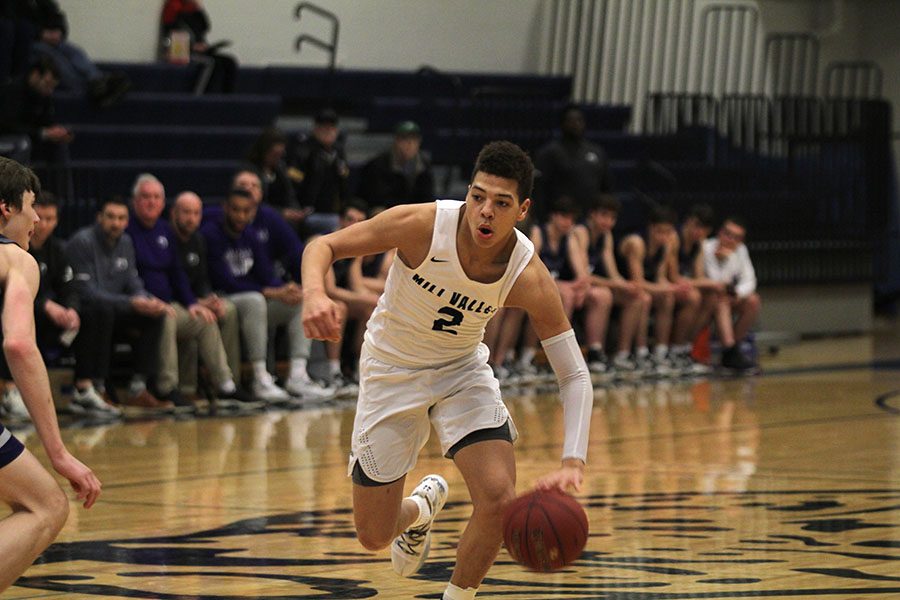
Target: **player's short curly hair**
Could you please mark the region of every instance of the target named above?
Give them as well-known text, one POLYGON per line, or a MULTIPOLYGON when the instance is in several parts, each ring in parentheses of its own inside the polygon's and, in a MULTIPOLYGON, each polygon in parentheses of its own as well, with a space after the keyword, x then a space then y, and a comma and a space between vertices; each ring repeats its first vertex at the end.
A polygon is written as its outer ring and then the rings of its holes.
POLYGON ((32 170, 9 158, 0 157, 0 203, 5 203, 9 207, 21 210, 24 192, 32 191, 37 197, 41 191, 41 185, 39 179, 32 170))
POLYGON ((480 172, 517 181, 518 201, 521 202, 531 197, 534 178, 534 166, 528 154, 517 145, 507 141, 494 141, 485 145, 479 153, 475 165, 472 175, 473 181, 476 174, 480 172))

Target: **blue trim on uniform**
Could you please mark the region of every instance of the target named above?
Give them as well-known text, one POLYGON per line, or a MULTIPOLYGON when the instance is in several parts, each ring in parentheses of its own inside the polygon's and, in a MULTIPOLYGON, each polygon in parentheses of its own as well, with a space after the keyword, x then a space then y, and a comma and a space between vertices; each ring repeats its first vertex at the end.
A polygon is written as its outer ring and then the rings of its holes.
POLYGON ((24 445, 6 429, 0 423, 0 468, 4 467, 12 462, 21 455, 24 450, 24 445))

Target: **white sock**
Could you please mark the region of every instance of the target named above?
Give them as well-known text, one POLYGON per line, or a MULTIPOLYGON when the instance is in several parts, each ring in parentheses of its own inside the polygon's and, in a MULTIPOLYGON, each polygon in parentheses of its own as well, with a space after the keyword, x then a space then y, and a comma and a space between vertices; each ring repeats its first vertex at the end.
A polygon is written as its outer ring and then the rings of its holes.
POLYGON ((645 357, 649 355, 649 350, 647 346, 642 346, 636 349, 636 356, 641 358, 645 357))
POLYGON ((235 383, 231 380, 226 380, 220 387, 220 391, 224 393, 233 393, 236 389, 235 383))
POLYGON ((431 518, 431 513, 426 499, 421 496, 414 495, 406 497, 415 502, 419 509, 419 513, 417 517, 409 527, 411 528, 418 527, 428 522, 431 518))
POLYGON ((673 351, 678 355, 689 355, 691 350, 691 344, 679 344, 677 345, 673 345, 673 351))
POLYGON ((340 359, 329 359, 328 363, 330 375, 333 377, 341 373, 340 359))
POLYGON ((292 358, 290 361, 290 365, 289 378, 292 379, 296 378, 300 379, 304 379, 308 377, 307 372, 307 359, 303 358, 292 358))
POLYGON ((443 600, 474 600, 477 592, 477 588, 467 588, 464 590, 449 582, 448 585, 443 595, 443 600))
POLYGON ((657 344, 654 349, 654 356, 657 358, 665 358, 668 352, 668 346, 664 344, 657 344))
POLYGON ((602 343, 593 343, 589 345, 589 350, 598 351, 602 351, 603 347, 602 343))
POLYGON ((256 361, 252 362, 252 367, 255 381, 266 381, 269 377, 269 375, 266 368, 266 364, 264 360, 260 361, 256 361))
POLYGON ((131 396, 135 396, 146 390, 146 383, 143 376, 136 375, 132 377, 132 378, 129 384, 129 392, 131 396))
POLYGON ((536 348, 532 347, 526 347, 522 350, 519 362, 523 365, 529 365, 532 363, 533 359, 536 354, 536 348))
POLYGON ((628 359, 629 353, 627 350, 621 350, 616 353, 615 358, 617 360, 624 360, 628 359))

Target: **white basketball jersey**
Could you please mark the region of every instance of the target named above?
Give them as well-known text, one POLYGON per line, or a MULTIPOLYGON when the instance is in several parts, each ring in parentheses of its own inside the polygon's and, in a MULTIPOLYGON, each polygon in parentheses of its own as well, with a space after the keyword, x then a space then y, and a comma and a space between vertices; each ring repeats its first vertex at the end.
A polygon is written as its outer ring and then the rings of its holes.
POLYGON ((369 352, 378 360, 407 368, 434 367, 457 361, 473 353, 481 342, 487 322, 503 304, 514 283, 533 255, 533 243, 515 228, 517 241, 503 276, 493 283, 481 283, 469 279, 459 262, 456 241, 459 218, 464 202, 452 200, 438 200, 431 247, 428 254, 419 266, 409 269, 396 253, 385 284, 385 289, 367 325, 365 340, 369 352))

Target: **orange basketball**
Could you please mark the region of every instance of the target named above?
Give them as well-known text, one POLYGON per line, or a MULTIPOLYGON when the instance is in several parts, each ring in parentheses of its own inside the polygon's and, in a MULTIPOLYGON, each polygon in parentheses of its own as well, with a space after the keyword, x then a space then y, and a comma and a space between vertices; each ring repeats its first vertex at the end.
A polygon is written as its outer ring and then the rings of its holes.
POLYGON ((504 543, 509 553, 515 561, 534 571, 553 571, 569 565, 581 555, 588 537, 588 523, 586 513, 574 497, 558 491, 543 491, 535 490, 517 497, 505 511, 503 522, 504 543))

